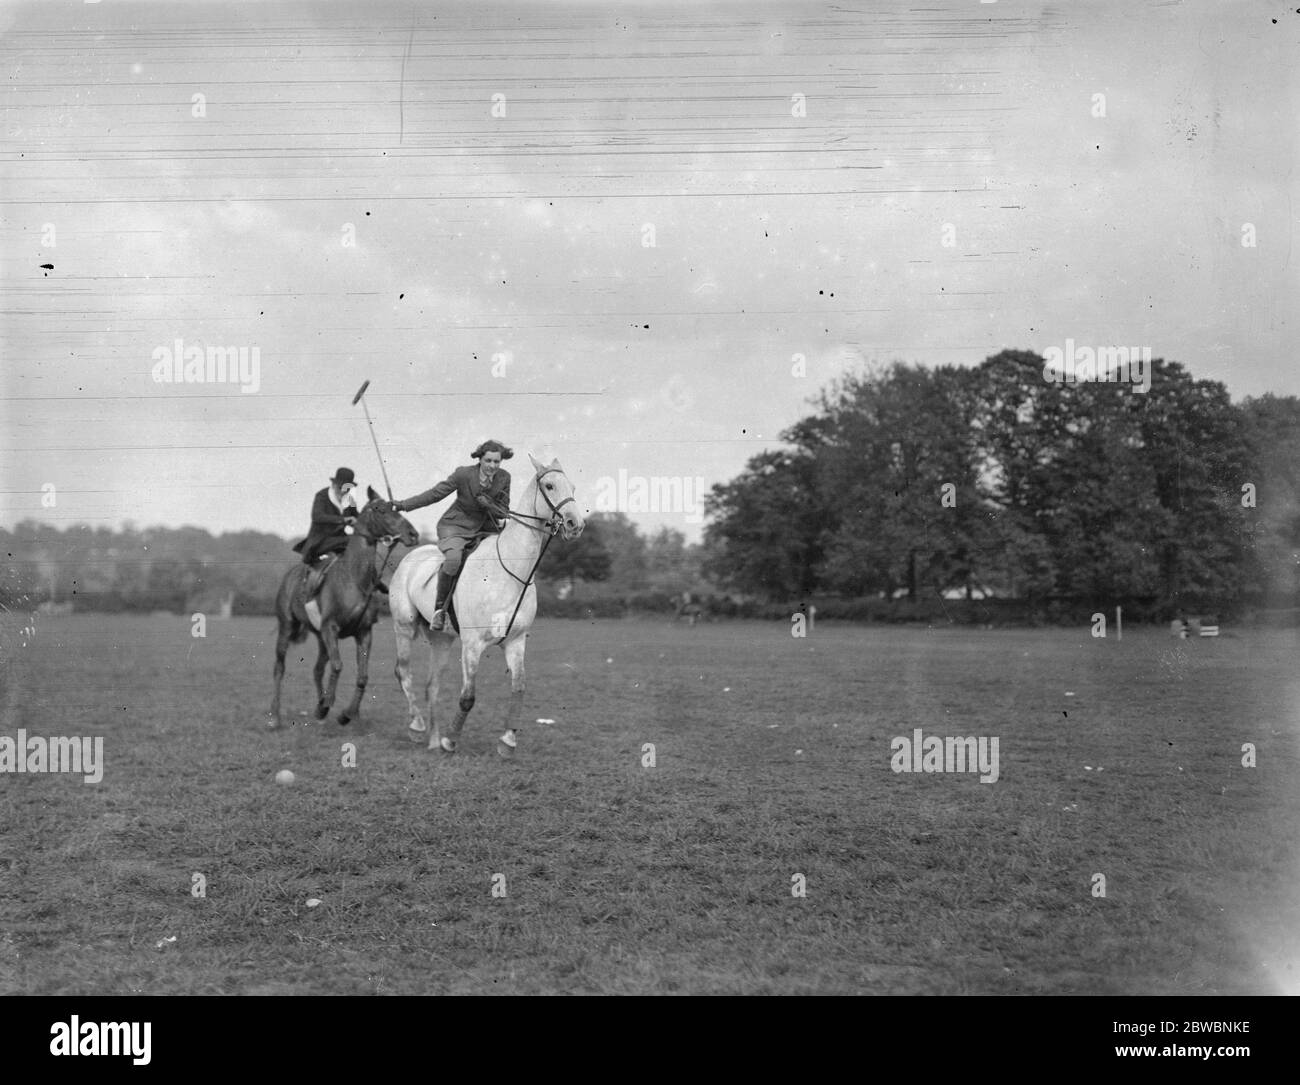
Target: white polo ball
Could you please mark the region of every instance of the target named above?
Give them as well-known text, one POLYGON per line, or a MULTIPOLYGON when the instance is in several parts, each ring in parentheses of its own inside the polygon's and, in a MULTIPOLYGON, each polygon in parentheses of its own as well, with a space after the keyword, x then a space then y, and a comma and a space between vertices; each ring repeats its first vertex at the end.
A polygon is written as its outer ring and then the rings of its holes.
POLYGON ((295 776, 292 771, 285 769, 276 773, 275 779, 278 784, 285 785, 292 785, 295 781, 295 776))

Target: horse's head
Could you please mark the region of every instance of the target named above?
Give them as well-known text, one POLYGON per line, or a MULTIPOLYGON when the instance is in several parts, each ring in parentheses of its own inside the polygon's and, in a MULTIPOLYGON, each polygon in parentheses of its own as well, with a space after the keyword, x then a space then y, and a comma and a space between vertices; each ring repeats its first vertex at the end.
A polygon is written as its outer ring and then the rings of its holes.
POLYGON ((530 455, 530 459, 536 472, 535 480, 539 497, 544 501, 547 515, 540 510, 535 499, 533 513, 559 525, 564 538, 568 540, 576 539, 582 532, 585 525, 585 519, 576 503, 573 486, 556 459, 546 466, 530 455))
POLYGON ((392 501, 384 499, 371 487, 367 487, 367 502, 358 515, 356 529, 372 543, 387 539, 395 539, 410 548, 419 544, 419 535, 414 526, 405 518, 392 501))

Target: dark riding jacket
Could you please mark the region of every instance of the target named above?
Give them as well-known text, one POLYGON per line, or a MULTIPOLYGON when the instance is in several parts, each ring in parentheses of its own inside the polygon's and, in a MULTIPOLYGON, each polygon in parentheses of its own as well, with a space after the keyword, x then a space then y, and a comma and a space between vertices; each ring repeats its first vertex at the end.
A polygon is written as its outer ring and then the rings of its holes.
POLYGON ((456 499, 439 521, 437 527, 439 541, 453 536, 465 538, 484 533, 496 533, 495 521, 506 517, 509 511, 511 477, 506 470, 499 467, 485 489, 481 483, 479 466, 475 464, 458 468, 446 479, 425 492, 396 503, 397 510, 408 512, 437 502, 455 493, 456 499))
POLYGON ((314 497, 311 514, 311 525, 308 536, 292 549, 301 554, 304 562, 310 565, 323 554, 341 551, 346 548, 349 536, 343 530, 348 517, 355 518, 358 514, 350 493, 343 498, 343 512, 331 501, 330 488, 326 487, 318 492, 314 497))

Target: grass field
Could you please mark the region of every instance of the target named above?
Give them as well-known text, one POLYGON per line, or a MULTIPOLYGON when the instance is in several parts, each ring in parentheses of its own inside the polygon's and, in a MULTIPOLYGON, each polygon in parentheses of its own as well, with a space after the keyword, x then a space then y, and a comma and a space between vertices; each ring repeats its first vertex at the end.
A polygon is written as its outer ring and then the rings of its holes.
MULTIPOLYGON (((527 720, 515 761, 493 752, 509 688, 500 651, 490 651, 459 755, 449 761, 407 741, 389 621, 378 628, 363 721, 345 729, 311 720, 310 656, 293 655, 285 686, 286 730, 266 733, 274 623, 262 618, 210 623, 199 640, 185 618, 84 616, 28 619, 9 616, 0 630, 0 734, 104 736, 104 780, 47 774, 0 774, 0 993, 1263 993, 1300 990, 1299 795, 1300 655, 1294 630, 1181 642, 1155 630, 1126 630, 1122 643, 1076 632, 819 627, 800 641, 782 624, 540 621, 529 641, 527 720), (1000 778, 891 772, 890 739, 919 727, 927 734, 999 738, 1000 778), (1258 768, 1241 767, 1245 742, 1256 744, 1258 768), (356 767, 342 766, 345 741, 356 743, 356 767), (293 787, 272 782, 284 767, 298 774, 293 787), (792 875, 806 876, 806 897, 792 896, 792 875), (642 767, 643 744, 655 745, 656 766, 642 767)), ((354 656, 347 642, 340 701, 350 693, 354 656)))

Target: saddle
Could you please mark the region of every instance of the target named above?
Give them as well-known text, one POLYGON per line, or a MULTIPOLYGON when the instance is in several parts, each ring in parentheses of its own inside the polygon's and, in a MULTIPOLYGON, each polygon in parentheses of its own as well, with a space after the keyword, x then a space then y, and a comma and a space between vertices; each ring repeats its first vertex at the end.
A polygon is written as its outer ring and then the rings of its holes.
MULTIPOLYGON (((310 623, 315 630, 319 631, 321 627, 321 616, 318 598, 326 577, 330 571, 339 561, 341 554, 331 553, 322 556, 316 564, 308 566, 308 574, 301 579, 299 590, 303 599, 303 607, 310 623)), ((374 591, 384 595, 388 595, 388 589, 381 581, 375 587, 374 591)))
MULTIPOLYGON (((446 594, 446 607, 447 619, 454 631, 459 635, 460 631, 454 603, 456 585, 465 568, 465 563, 469 556, 485 538, 498 534, 495 532, 481 532, 471 537, 463 551, 460 569, 450 583, 446 594)), ((427 588, 430 584, 434 584, 435 594, 439 585, 436 581, 444 575, 441 563, 436 571, 427 578, 422 587, 427 588)))
POLYGON ((325 555, 314 564, 308 566, 308 573, 301 580, 299 589, 303 598, 303 606, 309 621, 314 629, 319 631, 321 627, 321 615, 317 596, 327 574, 338 560, 338 554, 325 555))

